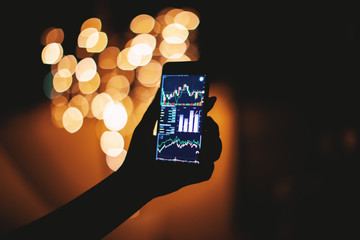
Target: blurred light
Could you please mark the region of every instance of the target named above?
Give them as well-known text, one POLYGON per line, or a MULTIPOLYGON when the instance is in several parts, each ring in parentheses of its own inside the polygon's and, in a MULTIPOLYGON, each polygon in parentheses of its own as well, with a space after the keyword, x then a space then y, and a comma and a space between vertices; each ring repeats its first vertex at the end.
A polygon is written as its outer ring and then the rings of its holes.
POLYGON ((124 99, 128 94, 130 90, 130 85, 128 80, 125 76, 121 75, 115 75, 115 76, 111 78, 108 82, 106 86, 106 93, 107 93, 111 96, 113 100, 120 101, 124 99))
POLYGON ((52 99, 51 103, 53 104, 51 105, 58 106, 67 106, 68 104, 68 99, 63 95, 61 95, 56 98, 52 99))
POLYGON ((58 97, 60 94, 56 91, 54 90, 53 83, 53 76, 52 72, 49 72, 45 77, 43 83, 43 87, 44 93, 49 99, 53 99, 58 97))
POLYGON ((51 119, 54 125, 59 128, 63 128, 63 118, 64 112, 69 108, 65 105, 56 105, 52 107, 51 114, 52 118, 51 119))
POLYGON ((58 72, 54 75, 53 80, 53 86, 55 90, 59 93, 61 93, 69 89, 72 83, 73 79, 71 75, 70 75, 67 77, 62 77, 61 72, 58 72))
POLYGON ((81 127, 83 123, 83 118, 82 114, 79 109, 78 109, 74 107, 69 107, 64 113, 62 119, 62 123, 65 129, 66 130, 70 133, 73 133, 79 130, 81 127))
POLYGON ((193 30, 196 29, 200 22, 199 18, 198 17, 195 13, 188 11, 184 11, 179 13, 175 16, 174 21, 176 23, 178 23, 184 26, 189 30, 193 30))
POLYGON ((184 42, 187 38, 189 34, 188 30, 183 25, 176 23, 172 23, 164 28, 162 32, 162 35, 165 41, 169 43, 176 44, 184 42))
POLYGON ((93 34, 97 34, 98 32, 98 30, 94 28, 88 28, 82 31, 81 31, 78 37, 78 46, 81 48, 93 47, 96 43, 97 41, 98 40, 93 38, 95 37, 90 38, 93 34))
POLYGON ((103 112, 104 108, 109 102, 113 102, 112 98, 106 93, 100 93, 93 98, 91 105, 92 114, 98 119, 100 120, 103 119, 103 112))
POLYGON ((62 29, 60 28, 55 28, 51 27, 51 28, 46 29, 43 33, 41 37, 41 44, 45 46, 51 43, 57 43, 61 44, 63 42, 64 38, 64 33, 62 29))
POLYGON ((180 9, 175 8, 170 10, 165 14, 164 19, 164 20, 167 25, 173 24, 174 22, 175 17, 180 13, 184 11, 181 9, 180 9))
POLYGON ((115 157, 111 157, 113 156, 106 155, 106 160, 107 164, 111 170, 112 169, 113 171, 117 171, 121 166, 125 160, 126 154, 127 156, 127 152, 124 148, 119 155, 115 157))
POLYGON ((81 31, 83 31, 88 28, 94 28, 98 31, 100 31, 102 27, 102 24, 100 19, 98 18, 92 18, 88 19, 83 23, 81 27, 81 31))
POLYGON ((63 49, 61 45, 64 39, 64 33, 62 29, 53 27, 44 30, 41 36, 41 43, 45 46, 41 55, 44 64, 50 64, 51 71, 44 79, 44 91, 46 96, 51 99, 51 118, 55 126, 60 128, 64 127, 68 132, 75 132, 82 127, 84 117, 96 118, 95 132, 100 141, 101 148, 107 156, 107 163, 114 171, 119 168, 125 157, 124 140, 128 146, 132 134, 152 99, 160 84, 162 69, 162 65, 169 61, 184 61, 197 60, 199 56, 198 46, 195 42, 197 35, 196 29, 200 21, 195 11, 172 8, 167 8, 160 11, 155 18, 146 14, 137 15, 130 23, 130 31, 123 33, 114 33, 110 35, 101 31, 102 23, 100 19, 94 18, 87 19, 82 25, 77 39, 76 50, 76 57, 72 55, 63 56, 63 49))
POLYGON ((155 49, 156 45, 156 38, 153 36, 149 34, 140 34, 133 38, 131 42, 131 46, 134 46, 138 44, 143 44, 148 45, 151 50, 147 50, 150 52, 145 52, 142 54, 149 54, 155 49))
POLYGON ((153 130, 153 136, 157 136, 157 132, 158 120, 156 120, 153 130))
POLYGON ((137 66, 134 65, 129 62, 128 58, 128 54, 131 48, 130 47, 122 50, 119 54, 117 58, 117 65, 120 69, 125 70, 132 70, 136 68, 137 66))
POLYGON ((60 43, 51 43, 47 45, 46 45, 43 50, 41 55, 43 63, 46 64, 55 64, 59 62, 63 55, 63 49, 60 43))
POLYGON ((99 54, 99 58, 98 59, 99 63, 99 67, 103 69, 113 69, 117 67, 117 56, 118 56, 120 52, 119 48, 112 46, 110 47, 108 47, 103 51, 99 54))
POLYGON ((151 16, 146 14, 142 14, 137 16, 131 21, 130 27, 131 31, 132 31, 135 33, 147 33, 151 32, 154 27, 155 23, 155 19, 151 16))
POLYGON ((129 115, 130 117, 133 111, 134 105, 132 99, 128 96, 121 101, 121 102, 125 108, 128 116, 128 123, 129 121, 129 115))
POLYGON ((184 42, 179 43, 175 44, 168 43, 167 41, 163 40, 160 44, 159 48, 160 52, 164 57, 172 59, 179 58, 182 56, 183 56, 187 49, 186 43, 184 42))
POLYGON ((96 62, 91 58, 84 58, 77 64, 75 72, 77 78, 79 82, 85 82, 89 81, 95 77, 97 70, 96 62))
POLYGON ((96 32, 89 36, 87 43, 87 47, 86 48, 88 52, 96 53, 100 53, 101 52, 106 48, 108 42, 108 38, 105 32, 96 32), (91 44, 88 43, 91 42, 91 44))
POLYGON ((77 65, 77 61, 74 55, 67 55, 62 58, 58 64, 57 68, 59 73, 61 77, 67 77, 72 76, 75 72, 76 67, 77 65))
POLYGON ((138 66, 143 66, 147 64, 151 60, 152 56, 152 48, 147 44, 140 43, 133 46, 130 49, 127 56, 128 60, 129 63, 137 67, 138 66))
POLYGON ((152 60, 147 64, 147 65, 137 69, 137 77, 140 83, 145 86, 148 87, 154 87, 159 85, 161 78, 162 71, 162 67, 160 63, 158 61, 152 60))
POLYGON ((74 107, 78 109, 79 109, 82 114, 83 118, 84 117, 88 114, 89 108, 89 104, 85 97, 81 95, 76 95, 71 99, 69 103, 69 107, 74 107))
POLYGON ((169 58, 167 59, 163 62, 161 63, 164 64, 167 62, 179 62, 192 61, 192 58, 191 60, 188 56, 184 55, 180 56, 182 57, 176 58, 169 58))
POLYGON ((127 113, 124 107, 121 103, 117 102, 110 102, 104 107, 103 114, 103 118, 105 126, 110 130, 114 131, 118 131, 122 129, 126 124, 127 120, 127 113))
POLYGON ((100 142, 101 148, 106 155, 113 157, 120 155, 123 150, 124 146, 124 140, 120 133, 112 131, 106 131, 101 135, 100 142))
POLYGON ((78 83, 79 89, 83 94, 89 94, 93 93, 99 88, 100 84, 100 77, 98 73, 96 72, 94 77, 89 81, 85 82, 80 82, 78 83))

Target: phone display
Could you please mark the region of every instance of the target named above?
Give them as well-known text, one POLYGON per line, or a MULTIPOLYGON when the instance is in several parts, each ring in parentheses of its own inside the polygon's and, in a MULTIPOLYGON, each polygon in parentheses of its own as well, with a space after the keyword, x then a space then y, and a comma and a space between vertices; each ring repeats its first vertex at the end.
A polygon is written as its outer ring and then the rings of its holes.
POLYGON ((157 140, 156 160, 193 163, 199 164, 198 156, 201 146, 202 137, 201 133, 202 129, 203 111, 203 107, 206 96, 206 75, 190 74, 167 74, 164 72, 162 78, 161 88, 160 113, 160 117, 158 125, 157 140))

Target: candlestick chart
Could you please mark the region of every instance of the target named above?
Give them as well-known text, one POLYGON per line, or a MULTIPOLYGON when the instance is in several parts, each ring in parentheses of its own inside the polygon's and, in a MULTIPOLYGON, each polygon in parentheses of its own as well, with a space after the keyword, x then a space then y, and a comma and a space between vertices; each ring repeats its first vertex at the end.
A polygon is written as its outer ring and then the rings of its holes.
POLYGON ((204 87, 204 83, 200 81, 189 81, 185 82, 175 78, 167 78, 165 83, 162 87, 161 105, 166 105, 189 106, 202 106, 204 99, 205 91, 204 87))

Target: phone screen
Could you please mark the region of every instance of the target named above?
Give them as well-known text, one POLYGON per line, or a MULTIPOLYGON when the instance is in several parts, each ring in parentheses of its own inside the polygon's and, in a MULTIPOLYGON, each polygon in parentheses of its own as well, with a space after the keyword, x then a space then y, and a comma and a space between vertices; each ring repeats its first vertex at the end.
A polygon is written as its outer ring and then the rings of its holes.
POLYGON ((164 161, 183 162, 199 164, 198 158, 202 137, 201 133, 202 127, 203 109, 206 87, 205 83, 206 75, 163 75, 161 84, 160 117, 158 126, 157 143, 156 159, 164 161))

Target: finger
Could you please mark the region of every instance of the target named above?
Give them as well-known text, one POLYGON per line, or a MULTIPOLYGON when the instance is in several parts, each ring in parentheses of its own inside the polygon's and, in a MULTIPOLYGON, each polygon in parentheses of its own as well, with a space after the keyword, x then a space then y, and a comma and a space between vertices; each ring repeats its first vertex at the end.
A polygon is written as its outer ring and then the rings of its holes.
POLYGON ((206 102, 204 104, 204 109, 206 115, 213 107, 217 99, 214 95, 213 97, 208 98, 206 102))

